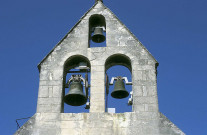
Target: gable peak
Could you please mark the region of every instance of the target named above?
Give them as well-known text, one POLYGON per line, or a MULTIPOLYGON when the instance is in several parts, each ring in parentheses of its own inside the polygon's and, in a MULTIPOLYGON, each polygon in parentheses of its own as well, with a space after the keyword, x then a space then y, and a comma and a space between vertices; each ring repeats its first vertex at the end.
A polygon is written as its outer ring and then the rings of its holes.
POLYGON ((103 0, 96 0, 97 3, 99 1, 103 3, 103 0))

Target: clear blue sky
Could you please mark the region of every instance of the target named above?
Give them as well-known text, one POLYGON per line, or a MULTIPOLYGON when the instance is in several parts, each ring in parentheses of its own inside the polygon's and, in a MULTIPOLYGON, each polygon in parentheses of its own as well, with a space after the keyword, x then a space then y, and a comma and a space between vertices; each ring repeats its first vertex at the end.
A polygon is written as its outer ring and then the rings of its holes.
MULTIPOLYGON (((160 111, 188 135, 207 135, 207 41, 207 0, 129 0, 104 0, 105 5, 113 11, 118 17, 137 37, 160 63, 158 70, 158 94, 160 111)), ((85 12, 93 5, 95 0, 7 0, 0 0, 0 88, 0 131, 2 135, 12 135, 16 130, 16 126, 15 119, 31 116, 36 112, 36 106, 38 90, 39 76, 37 65, 61 39, 76 23, 85 12)))

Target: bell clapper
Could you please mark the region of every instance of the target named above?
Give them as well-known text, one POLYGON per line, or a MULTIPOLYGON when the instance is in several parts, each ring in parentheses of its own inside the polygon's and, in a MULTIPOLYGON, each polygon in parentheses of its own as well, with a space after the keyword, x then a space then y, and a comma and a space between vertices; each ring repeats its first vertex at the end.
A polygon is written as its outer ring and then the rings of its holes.
POLYGON ((132 105, 133 103, 133 91, 131 91, 130 94, 131 96, 128 101, 128 105, 132 105))

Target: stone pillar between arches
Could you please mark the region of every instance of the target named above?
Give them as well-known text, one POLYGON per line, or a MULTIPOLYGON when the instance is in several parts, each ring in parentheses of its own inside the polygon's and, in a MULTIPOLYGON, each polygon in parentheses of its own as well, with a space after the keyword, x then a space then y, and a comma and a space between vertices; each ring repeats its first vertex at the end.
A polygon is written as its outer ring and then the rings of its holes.
POLYGON ((97 112, 101 113, 105 112, 105 73, 104 66, 102 65, 91 65, 91 81, 90 86, 91 84, 90 91, 90 113, 93 112, 97 112))

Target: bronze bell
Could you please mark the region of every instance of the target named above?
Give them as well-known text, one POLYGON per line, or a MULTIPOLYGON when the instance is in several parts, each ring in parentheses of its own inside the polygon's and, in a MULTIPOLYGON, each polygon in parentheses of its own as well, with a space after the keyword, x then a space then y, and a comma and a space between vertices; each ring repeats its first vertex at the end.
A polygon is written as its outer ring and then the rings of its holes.
POLYGON ((68 94, 65 95, 64 100, 65 103, 72 106, 80 106, 86 103, 87 99, 85 94, 83 92, 83 87, 80 81, 72 81, 70 84, 70 88, 68 94))
POLYGON ((123 78, 118 78, 116 82, 115 83, 114 89, 112 93, 111 94, 112 97, 115 98, 120 99, 128 97, 129 93, 128 92, 125 88, 125 85, 122 79, 123 78))
POLYGON ((104 42, 105 41, 105 37, 103 33, 103 28, 99 27, 95 27, 94 33, 92 37, 92 41, 98 43, 104 42))

